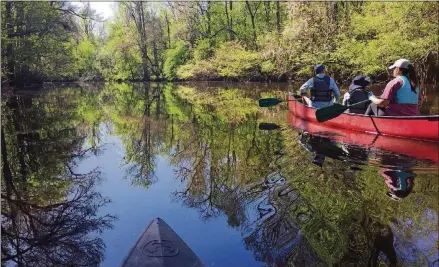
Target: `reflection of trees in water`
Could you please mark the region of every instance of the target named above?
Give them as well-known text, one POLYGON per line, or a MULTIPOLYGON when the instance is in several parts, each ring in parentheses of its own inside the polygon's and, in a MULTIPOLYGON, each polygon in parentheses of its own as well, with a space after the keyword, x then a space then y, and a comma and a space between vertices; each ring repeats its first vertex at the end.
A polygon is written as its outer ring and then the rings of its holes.
MULTIPOLYGON (((332 228, 340 239, 337 243, 332 242, 341 253, 326 254, 321 248, 324 243, 314 242, 311 247, 326 261, 341 266, 373 266, 385 262, 389 264, 398 258, 398 262, 406 264, 405 256, 398 252, 394 256, 397 246, 410 247, 410 243, 403 241, 403 236, 416 236, 422 238, 421 232, 411 233, 418 225, 425 225, 418 217, 431 207, 437 207, 437 197, 435 201, 426 193, 437 186, 437 176, 433 181, 429 175, 422 174, 423 178, 417 185, 422 194, 413 194, 399 203, 386 196, 386 186, 383 179, 375 168, 367 167, 353 175, 349 164, 356 161, 341 162, 332 158, 325 161, 323 168, 314 167, 310 160, 302 160, 309 157, 309 153, 302 149, 306 154, 298 158, 296 137, 284 131, 285 142, 288 162, 283 172, 291 176, 290 182, 292 186, 302 185, 301 193, 321 216, 321 221, 328 225, 314 228, 321 229, 332 228), (396 232, 398 222, 408 220, 412 222, 406 231, 396 232), (301 165, 301 169, 293 168, 293 166, 301 165), (425 189, 420 189, 428 184, 425 189)), ((382 154, 380 160, 380 165, 392 164, 398 168, 412 167, 415 163, 411 158, 394 157, 382 154)), ((420 254, 413 257, 419 262, 424 261, 418 247, 409 253, 420 254)), ((300 229, 311 243, 313 232, 307 232, 307 226, 300 229)), ((322 152, 330 153, 331 149, 322 152)), ((351 153, 351 147, 349 151, 349 158, 351 153)))
POLYGON ((218 215, 222 209, 229 210, 229 221, 232 226, 239 225, 244 214, 239 212, 241 204, 236 198, 237 193, 235 188, 231 188, 229 185, 234 178, 231 170, 235 168, 236 164, 236 158, 230 150, 230 145, 226 156, 220 159, 213 149, 214 145, 212 139, 205 142, 199 139, 200 137, 195 134, 188 140, 186 144, 180 144, 180 149, 176 151, 172 159, 173 164, 177 167, 176 173, 178 178, 187 183, 185 191, 175 193, 176 197, 183 200, 184 204, 198 210, 203 218, 207 219, 218 215), (234 207, 230 210, 228 207, 234 207))
MULTIPOLYGON (((244 237, 245 245, 254 252, 257 260, 273 263, 285 264, 291 256, 297 262, 312 260, 317 262, 316 257, 301 239, 298 226, 289 214, 288 206, 280 206, 275 203, 274 195, 280 195, 292 204, 297 197, 297 191, 289 190, 285 183, 285 179, 279 174, 277 160, 283 154, 274 152, 280 150, 276 134, 269 135, 256 129, 258 123, 254 120, 249 120, 241 124, 222 124, 218 122, 208 124, 204 121, 198 120, 184 126, 185 130, 191 133, 187 139, 180 139, 171 161, 176 167, 176 174, 179 179, 186 182, 185 190, 175 192, 175 197, 189 207, 196 209, 202 218, 207 219, 223 214, 227 216, 227 221, 230 226, 239 229, 244 237), (293 250, 301 253, 292 254, 293 250), (277 191, 282 187, 284 191, 277 191)), ((303 205, 297 210, 298 215, 302 220, 306 221, 305 209, 303 205)))
MULTIPOLYGON (((366 266, 376 247, 374 243, 381 228, 385 230, 392 217, 411 218, 421 209, 414 204, 426 201, 426 205, 437 211, 437 204, 431 205, 436 196, 437 178, 421 179, 416 184, 415 193, 403 204, 390 203, 382 191, 384 184, 375 171, 354 173, 348 170, 348 163, 327 159, 323 168, 317 168, 308 161, 309 153, 297 144, 297 136, 288 136, 288 131, 270 132, 258 130, 256 119, 251 116, 235 121, 232 116, 217 117, 215 106, 204 107, 190 100, 181 100, 166 87, 162 90, 152 86, 148 92, 142 87, 114 85, 105 88, 99 94, 84 100, 84 109, 79 120, 70 108, 52 109, 46 114, 45 109, 37 108, 30 112, 11 116, 8 109, 6 118, 21 122, 26 116, 37 122, 46 121, 43 125, 5 123, 6 133, 30 133, 32 129, 44 128, 36 135, 22 136, 19 142, 8 135, 8 153, 14 156, 13 171, 14 183, 22 198, 42 206, 62 202, 71 188, 78 188, 95 174, 83 175, 84 182, 72 182, 79 179, 67 167, 59 180, 60 169, 75 161, 71 155, 83 155, 81 147, 84 135, 93 135, 90 127, 84 127, 79 137, 71 121, 79 121, 86 126, 107 118, 113 123, 115 134, 120 136, 125 149, 125 162, 132 172, 126 174, 135 184, 148 185, 154 180, 155 157, 164 151, 171 155, 171 163, 175 166, 177 177, 185 183, 186 189, 176 193, 176 199, 200 212, 200 216, 206 219, 223 214, 227 216, 228 224, 241 232, 247 247, 253 251, 257 259, 270 263, 306 266, 310 261, 319 264, 319 259, 329 264, 366 266), (100 110, 88 108, 94 103, 93 97, 97 98, 104 116, 83 116, 100 110), (43 175, 50 180, 51 186, 37 186, 43 175), (46 203, 42 202, 48 199, 55 199, 46 203), (380 222, 383 227, 374 227, 380 222), (33 167, 20 168, 28 164, 33 167), (41 197, 44 193, 51 197, 41 197), (16 132, 17 124, 21 130, 16 132)), ((71 106, 71 100, 78 97, 73 91, 54 98, 60 106, 71 106)), ((402 235, 412 235, 413 227, 407 224, 402 235)), ((241 101, 233 96, 233 107, 239 106, 241 101)), ((228 107, 228 97, 221 106, 228 107)), ((77 212, 81 214, 82 207, 76 207, 77 212)), ((37 103, 32 103, 31 108, 39 107, 37 103)), ((96 195, 95 203, 101 203, 96 195)), ((235 114, 230 111, 223 114, 235 114)))
POLYGON ((72 104, 76 94, 68 91, 61 95, 47 93, 35 98, 13 96, 1 102, 3 115, 1 137, 3 186, 1 195, 2 201, 2 263, 23 266, 98 266, 102 260, 105 246, 98 234, 110 227, 114 217, 110 215, 99 216, 97 211, 109 201, 93 190, 94 186, 100 179, 100 173, 97 169, 83 175, 75 172, 75 165, 86 157, 89 152, 98 151, 96 147, 86 149, 82 148, 86 136, 79 136, 74 125, 80 121, 76 116, 76 106, 72 104))
POLYGON ((21 266, 98 266, 103 259, 105 245, 98 236, 89 236, 94 232, 100 233, 105 229, 110 228, 113 217, 109 215, 98 217, 97 213, 100 207, 104 206, 108 201, 93 190, 95 174, 87 174, 87 179, 68 191, 72 196, 63 201, 47 205, 38 205, 22 197, 12 183, 5 182, 6 191, 14 192, 2 194, 3 203, 2 208, 2 262, 12 261, 21 266))
POLYGON ((246 220, 245 209, 246 201, 254 196, 242 196, 247 193, 241 189, 247 184, 247 179, 262 179, 255 175, 266 173, 270 169, 267 162, 260 161, 262 155, 269 156, 267 152, 274 148, 268 145, 268 151, 264 143, 272 141, 255 130, 257 125, 255 120, 251 120, 245 124, 225 123, 216 120, 208 121, 197 118, 190 123, 186 123, 184 128, 192 134, 186 139, 180 139, 176 146, 176 150, 171 159, 171 163, 175 165, 177 177, 181 180, 186 182, 186 189, 181 192, 176 192, 175 196, 190 207, 196 208, 204 219, 219 215, 223 211, 228 217, 228 221, 232 227, 238 227, 246 220), (243 136, 250 136, 247 141, 243 136))
MULTIPOLYGON (((329 159, 323 168, 315 168, 308 160, 309 155, 298 144, 294 135, 294 146, 277 164, 274 151, 261 152, 266 140, 260 136, 235 135, 235 142, 232 147, 238 143, 245 143, 246 148, 256 150, 244 153, 235 149, 236 161, 231 174, 227 172, 228 168, 221 168, 228 160, 228 139, 223 135, 206 134, 211 138, 201 138, 197 133, 221 132, 225 128, 208 128, 212 125, 195 125, 191 124, 184 127, 192 134, 189 139, 181 141, 172 161, 177 167, 177 176, 187 184, 185 190, 176 193, 177 198, 190 207, 197 209, 204 219, 224 213, 228 218, 228 223, 241 231, 247 248, 253 251, 256 259, 267 263, 282 266, 293 264, 300 266, 324 265, 352 266, 366 266, 385 262, 389 264, 395 262, 395 249, 389 240, 394 240, 389 222, 381 218, 393 216, 384 210, 388 203, 383 206, 377 204, 377 198, 370 193, 376 194, 384 184, 375 170, 371 176, 363 177, 349 169, 351 163, 329 159), (291 186, 275 185, 279 173, 267 176, 266 171, 278 171, 290 179, 291 186), (240 165, 244 158, 242 155, 252 154, 252 164, 240 165), (215 146, 217 137, 221 141, 223 150, 215 146), (242 179, 244 173, 251 174, 253 179, 242 179), (257 174, 251 166, 266 166, 266 168, 260 167, 257 174), (269 168, 282 165, 282 170, 269 168), (261 159, 263 154, 264 161, 253 160, 256 158, 261 159), (259 182, 262 177, 266 177, 265 181, 259 182), (246 143, 249 139, 253 143, 246 143)), ((354 162, 364 160, 355 157, 354 162)), ((401 215, 395 211, 394 216, 401 215)))
MULTIPOLYGON (((190 117, 193 121, 175 125, 182 128, 187 135, 180 134, 178 129, 176 136, 178 141, 175 147, 175 151, 171 157, 171 163, 175 166, 178 179, 185 182, 185 188, 175 193, 175 198, 187 206, 196 209, 202 218, 207 219, 224 214, 229 225, 239 230, 244 237, 247 248, 253 251, 256 259, 269 263, 286 264, 290 258, 296 262, 318 261, 315 255, 309 247, 300 237, 298 219, 301 224, 308 222, 312 209, 303 203, 291 211, 288 207, 298 198, 297 191, 289 189, 285 184, 285 179, 279 174, 280 168, 278 159, 283 156, 282 149, 282 141, 279 137, 280 133, 269 133, 259 130, 257 120, 251 117, 239 122, 232 121, 232 116, 225 121, 215 115, 215 107, 207 105, 203 106, 197 105, 195 100, 190 117), (284 198, 287 205, 279 205, 278 194, 284 198), (292 211, 297 213, 293 219, 290 214, 292 211), (294 255, 293 251, 301 251, 294 255), (285 190, 280 192, 280 187, 285 190)), ((233 99, 235 105, 239 105, 240 101, 233 99)))
POLYGON ((108 96, 105 105, 109 107, 108 113, 112 118, 115 125, 115 132, 120 135, 125 148, 125 155, 123 165, 126 165, 126 177, 130 178, 133 184, 147 187, 155 182, 155 159, 164 141, 166 131, 166 127, 161 117, 167 117, 164 107, 163 86, 159 84, 153 85, 147 84, 125 85, 115 85, 102 94, 108 96))

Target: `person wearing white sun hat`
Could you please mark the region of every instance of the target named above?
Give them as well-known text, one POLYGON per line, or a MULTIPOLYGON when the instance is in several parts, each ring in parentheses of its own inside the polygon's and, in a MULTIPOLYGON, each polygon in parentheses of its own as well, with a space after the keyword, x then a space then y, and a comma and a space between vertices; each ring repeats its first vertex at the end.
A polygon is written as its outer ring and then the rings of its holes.
POLYGON ((380 98, 373 95, 368 98, 372 102, 365 114, 367 115, 386 116, 415 116, 419 115, 419 105, 423 98, 419 86, 419 81, 417 77, 416 72, 411 62, 406 59, 397 59, 394 64, 389 67, 393 72, 394 79, 387 84, 380 98))

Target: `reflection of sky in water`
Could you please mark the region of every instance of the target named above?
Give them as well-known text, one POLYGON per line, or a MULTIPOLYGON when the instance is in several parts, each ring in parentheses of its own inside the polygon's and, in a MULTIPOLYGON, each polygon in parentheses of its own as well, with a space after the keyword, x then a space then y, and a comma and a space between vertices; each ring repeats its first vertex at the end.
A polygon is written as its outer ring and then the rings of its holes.
POLYGON ((162 218, 188 245, 203 262, 207 266, 261 266, 262 264, 255 261, 252 252, 244 249, 241 233, 227 225, 225 216, 219 216, 206 222, 200 219, 200 215, 196 210, 184 206, 180 203, 172 200, 172 193, 179 189, 183 189, 184 184, 176 180, 172 168, 169 164, 166 157, 156 157, 156 170, 157 182, 151 185, 149 189, 131 186, 131 182, 124 178, 126 169, 120 167, 124 155, 120 153, 124 148, 118 137, 103 135, 102 142, 107 144, 103 153, 97 157, 90 157, 79 165, 78 171, 84 172, 98 166, 102 171, 105 179, 98 190, 104 197, 108 197, 113 201, 99 211, 103 214, 109 213, 117 215, 119 219, 114 223, 114 228, 106 231, 101 236, 106 245, 105 260, 101 266, 109 267, 118 266, 149 222, 156 217, 162 218))
MULTIPOLYGON (((204 222, 197 210, 186 207, 179 201, 174 200, 172 195, 175 191, 184 189, 185 185, 176 179, 173 169, 164 155, 156 158, 156 171, 157 181, 148 188, 134 187, 128 179, 122 179, 126 174, 126 166, 121 168, 124 156, 124 148, 119 137, 107 135, 101 127, 102 141, 105 145, 103 153, 97 157, 92 156, 78 165, 78 171, 85 172, 99 165, 105 179, 100 186, 99 190, 105 197, 109 197, 113 202, 100 210, 102 214, 108 213, 115 214, 120 218, 114 224, 114 228, 103 233, 102 237, 106 245, 105 260, 101 266, 115 266, 120 263, 150 220, 156 217, 162 217, 194 251, 207 266, 259 266, 264 263, 255 261, 253 252, 245 248, 244 239, 254 233, 257 240, 261 241, 265 233, 259 229, 276 220, 278 208, 273 202, 272 195, 275 190, 285 186, 285 179, 277 173, 273 173, 267 177, 267 181, 243 186, 244 191, 252 189, 257 197, 245 202, 245 224, 233 229, 227 225, 227 218, 224 214, 204 222)), ((414 224, 412 220, 401 221, 399 226, 392 224, 392 230, 395 235, 394 245, 399 259, 406 262, 431 264, 439 259, 439 255, 437 251, 438 233, 430 229, 424 229, 414 224), (407 235, 407 230, 413 234, 407 235)), ((281 258, 296 248, 294 246, 309 247, 298 230, 287 242, 275 247, 266 248, 265 257, 273 260, 281 258)), ((423 219, 437 229, 437 214, 431 210, 427 210, 423 219)), ((308 259, 315 258, 316 255, 310 255, 308 259)), ((299 227, 293 222, 294 228, 299 227)), ((270 230, 269 226, 265 231, 270 230)))
POLYGON ((397 253, 401 258, 414 263, 418 263, 421 261, 425 263, 427 262, 432 263, 436 262, 436 267, 439 260, 439 254, 438 247, 439 243, 438 228, 438 216, 436 212, 428 208, 424 213, 422 217, 418 219, 421 223, 417 224, 411 219, 400 221, 391 225, 392 230, 395 235, 395 249, 397 253))
MULTIPOLYGON (((239 171, 250 171, 252 175, 243 179, 240 172, 233 173, 230 179, 221 179, 226 174, 222 172, 214 183, 210 181, 211 175, 206 173, 195 182, 189 193, 192 198, 177 198, 173 193, 187 190, 186 184, 176 177, 176 166, 171 165, 169 154, 158 148, 161 139, 154 143, 155 163, 155 182, 146 187, 132 185, 133 176, 126 171, 135 165, 122 165, 131 156, 139 156, 143 151, 131 151, 131 155, 125 154, 125 145, 122 141, 132 142, 139 147, 145 147, 138 139, 123 131, 131 128, 117 128, 109 122, 100 124, 99 135, 104 146, 98 157, 88 152, 89 158, 78 162, 76 172, 86 173, 98 166, 104 179, 96 189, 113 202, 99 210, 100 214, 114 214, 120 218, 114 222, 114 228, 103 232, 102 238, 106 246, 104 266, 118 266, 143 230, 154 217, 162 217, 194 251, 207 266, 264 266, 263 260, 271 262, 285 259, 286 255, 293 254, 303 260, 296 266, 307 266, 300 263, 313 261, 317 264, 320 260, 316 254, 324 250, 328 253, 336 253, 332 249, 346 248, 342 241, 331 247, 315 233, 321 230, 335 230, 342 229, 341 238, 349 239, 351 223, 338 228, 330 224, 331 216, 344 216, 340 219, 354 220, 350 214, 343 214, 343 209, 319 209, 331 201, 331 197, 338 198, 338 194, 328 191, 331 185, 323 180, 337 183, 344 171, 354 166, 352 162, 374 165, 369 158, 363 158, 364 148, 330 142, 322 142, 313 137, 314 142, 304 140, 294 153, 304 153, 295 158, 281 150, 286 143, 282 138, 282 144, 273 144, 276 152, 269 150, 258 150, 255 157, 259 160, 248 165, 239 165, 239 171), (201 201, 210 191, 210 186, 214 186, 212 197, 212 213, 216 213, 206 221, 202 210, 205 206, 188 207, 192 201, 201 201), (296 169, 305 167, 317 152, 323 152, 327 158, 323 168, 308 168, 312 173, 296 169), (114 131, 121 131, 124 138, 110 135, 114 131), (342 170, 333 171, 336 164, 340 164, 342 170), (267 165, 263 165, 264 158, 269 161, 267 165), (311 187, 302 188, 302 182, 311 187), (319 198, 319 191, 326 196, 319 198), (313 214, 317 209, 320 214, 313 214), (342 160, 350 162, 341 164, 342 160), (272 171, 270 175, 262 175, 272 171)), ((379 202, 378 197, 365 195, 371 192, 384 196, 387 189, 383 179, 374 168, 363 166, 358 175, 372 171, 364 177, 342 180, 341 188, 351 191, 353 198, 340 197, 341 201, 359 201, 351 207, 360 209, 366 201, 371 201, 380 206, 378 212, 387 212, 386 216, 396 218, 391 225, 394 236, 394 245, 399 259, 417 266, 425 266, 439 260, 438 247, 438 218, 432 202, 416 202, 419 209, 416 214, 425 211, 421 218, 413 219, 404 203, 412 204, 426 189, 401 200, 395 205, 379 202), (366 183, 365 189, 359 184, 348 185, 350 181, 366 183)), ((221 149, 223 136, 219 135, 212 150, 205 152, 206 169, 210 169, 213 151, 222 168, 230 162, 221 149)), ((373 156, 381 155, 380 164, 387 158, 389 164, 415 164, 411 157, 402 158, 371 151, 373 156)), ((257 121, 250 121, 249 125, 239 126, 233 145, 246 144, 248 137, 245 127, 249 126, 253 129, 257 121)), ((185 167, 194 168, 192 157, 203 157, 188 149, 182 159, 171 158, 185 167)), ((158 119, 152 123, 152 133, 159 135, 168 129, 158 122, 165 122, 158 119)), ((267 139, 256 140, 259 147, 273 138, 272 132, 266 134, 267 139)), ((213 125, 194 125, 193 131, 203 131, 213 125)), ((360 235, 369 234, 370 227, 366 225, 360 235)), ((365 217, 373 216, 373 211, 364 210, 365 217)), ((371 247, 361 247, 362 252, 370 253, 371 247)), ((238 155, 236 164, 243 164, 243 157, 238 155)), ((207 146, 200 137, 201 148, 207 146)), ((180 122, 174 127, 187 127, 180 122)), ((338 217, 334 220, 338 225, 341 221, 338 217)), ((334 260, 340 260, 344 251, 334 260)), ((92 142, 88 141, 84 147, 89 147, 92 142)), ((213 129, 222 130, 226 125, 213 129)), ((363 237, 369 241, 374 237, 363 237)), ((424 177, 419 177, 419 185, 424 177)), ((174 146, 179 140, 173 140, 174 146)), ((184 142, 184 135, 179 136, 184 142)), ((165 149, 182 149, 175 147, 165 149)))

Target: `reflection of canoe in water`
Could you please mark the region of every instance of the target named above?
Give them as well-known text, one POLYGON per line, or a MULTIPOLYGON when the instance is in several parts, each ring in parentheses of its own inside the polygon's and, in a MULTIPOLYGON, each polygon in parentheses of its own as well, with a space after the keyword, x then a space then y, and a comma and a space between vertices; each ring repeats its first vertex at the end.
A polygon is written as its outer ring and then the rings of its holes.
MULTIPOLYGON (((352 130, 377 134, 407 138, 411 139, 426 140, 438 142, 439 140, 439 115, 423 116, 414 116, 394 117, 388 116, 384 117, 368 116, 356 114, 351 114, 345 113, 335 118, 322 123, 322 125, 342 129, 352 130)), ((297 116, 308 121, 317 122, 315 114, 316 109, 304 105, 292 96, 292 95, 288 95, 288 102, 289 110, 297 116)))
POLYGON ((157 218, 152 220, 146 229, 142 234, 120 267, 173 267, 177 266, 182 267, 195 267, 204 266, 196 255, 180 237, 160 218, 157 218))
POLYGON ((321 123, 305 120, 289 112, 288 115, 288 120, 291 126, 308 132, 312 134, 328 138, 340 142, 368 147, 372 147, 391 152, 399 155, 403 155, 419 159, 424 159, 439 162, 439 152, 438 143, 432 142, 424 142, 417 140, 370 134, 361 132, 332 127, 321 123))

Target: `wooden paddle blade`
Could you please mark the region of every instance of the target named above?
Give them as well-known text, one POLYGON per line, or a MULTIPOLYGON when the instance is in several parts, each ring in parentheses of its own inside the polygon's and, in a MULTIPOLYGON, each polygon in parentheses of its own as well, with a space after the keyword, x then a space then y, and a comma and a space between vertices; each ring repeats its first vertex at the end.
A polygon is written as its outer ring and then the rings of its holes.
POLYGON ((350 107, 338 104, 337 104, 336 103, 330 106, 318 109, 317 109, 316 113, 316 117, 317 121, 321 123, 326 121, 337 117, 345 112, 345 111, 350 107))
POLYGON ((260 99, 259 102, 259 106, 262 107, 268 107, 276 105, 282 102, 282 100, 275 98, 263 98, 265 99, 260 99))

